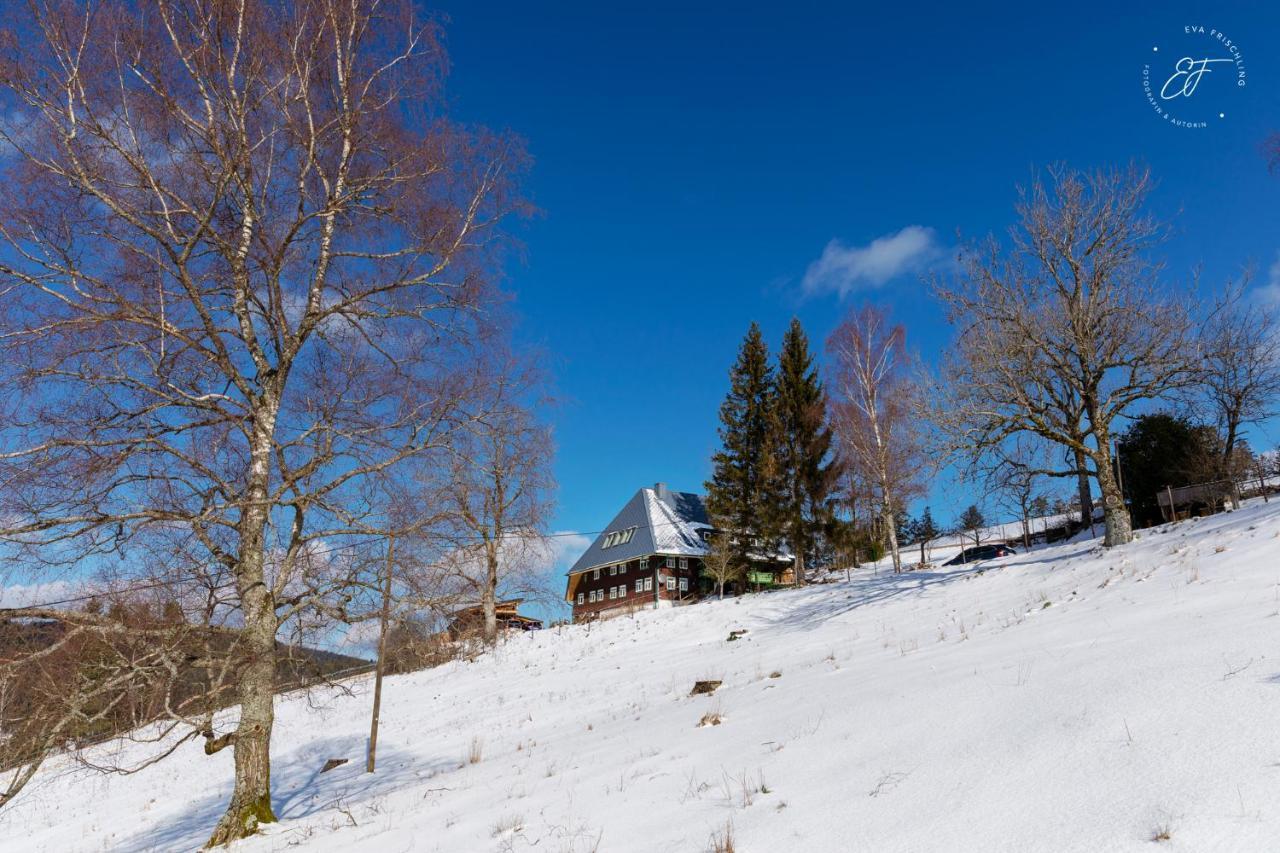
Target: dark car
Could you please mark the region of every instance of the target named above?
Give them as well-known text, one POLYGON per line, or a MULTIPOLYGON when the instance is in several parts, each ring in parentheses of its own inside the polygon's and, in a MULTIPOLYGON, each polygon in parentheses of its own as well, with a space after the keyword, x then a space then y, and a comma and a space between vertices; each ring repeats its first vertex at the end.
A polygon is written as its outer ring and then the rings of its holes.
POLYGON ((1013 548, 1003 544, 993 544, 968 548, 944 564, 948 566, 965 564, 978 561, 1013 555, 1017 553, 1013 548))

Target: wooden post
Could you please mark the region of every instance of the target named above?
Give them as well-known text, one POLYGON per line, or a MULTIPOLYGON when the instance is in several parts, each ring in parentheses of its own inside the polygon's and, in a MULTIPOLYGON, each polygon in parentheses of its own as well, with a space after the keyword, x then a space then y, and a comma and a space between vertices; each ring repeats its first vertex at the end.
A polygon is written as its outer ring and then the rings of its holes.
POLYGON ((1166 490, 1169 503, 1169 513, 1171 522, 1177 522, 1176 509, 1172 495, 1171 486, 1166 485, 1166 490))
POLYGON ((389 539, 383 583, 379 638, 375 668, 374 697, 366 768, 366 772, 371 773, 375 770, 382 684, 383 679, 391 597, 395 539, 393 534, 389 539))

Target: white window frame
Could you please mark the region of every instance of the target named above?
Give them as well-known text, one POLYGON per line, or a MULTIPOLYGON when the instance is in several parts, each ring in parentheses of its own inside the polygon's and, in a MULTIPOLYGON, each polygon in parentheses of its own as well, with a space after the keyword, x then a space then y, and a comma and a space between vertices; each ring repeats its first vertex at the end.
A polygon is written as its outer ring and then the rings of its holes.
POLYGON ((674 557, 669 556, 665 558, 665 567, 673 570, 676 566, 676 561, 674 557))
POLYGON ((618 598, 626 598, 628 589, 625 584, 618 586, 618 598))
POLYGON ((598 580, 600 577, 600 568, 595 568, 594 571, 593 579, 598 580))
POLYGON ((627 570, 627 563, 623 563, 619 565, 619 574, 625 574, 627 570))
POLYGON ((577 599, 576 604, 580 605, 584 604, 585 600, 585 594, 581 592, 577 592, 577 599))
POLYGON ((616 587, 609 587, 609 600, 615 600, 617 596, 616 593, 616 587))
POLYGON ((676 591, 676 579, 669 575, 666 579, 666 587, 668 591, 676 591))
POLYGON ((687 592, 689 588, 688 582, 688 578, 681 577, 679 580, 679 592, 687 592))
POLYGON ((641 571, 647 570, 648 566, 648 557, 643 557, 640 559, 640 563, 639 567, 641 571))
POLYGON ((609 574, 612 576, 616 576, 617 572, 617 565, 609 565, 609 574))
POLYGON ((679 570, 688 570, 688 559, 682 556, 679 560, 679 570))
POLYGON ((653 577, 648 577, 644 579, 644 589, 647 591, 652 591, 653 587, 653 577))
POLYGON ((642 592, 644 582, 642 578, 637 578, 635 582, 635 592, 642 592))

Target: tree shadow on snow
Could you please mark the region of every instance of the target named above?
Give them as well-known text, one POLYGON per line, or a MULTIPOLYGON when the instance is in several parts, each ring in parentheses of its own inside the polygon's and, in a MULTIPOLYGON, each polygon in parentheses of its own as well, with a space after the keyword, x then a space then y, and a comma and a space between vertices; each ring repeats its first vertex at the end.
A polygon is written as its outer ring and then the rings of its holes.
MULTIPOLYGON (((379 745, 378 770, 373 774, 365 773, 366 739, 358 735, 313 741, 295 750, 272 758, 273 808, 279 821, 299 820, 337 806, 350 807, 423 779, 459 768, 459 760, 440 758, 424 759, 421 755, 379 745), (324 763, 331 758, 347 758, 348 762, 326 773, 320 773, 324 763)), ((229 777, 218 781, 207 796, 191 802, 177 820, 152 826, 114 848, 125 853, 141 853, 154 851, 200 850, 225 810, 233 788, 233 779, 229 777)))
POLYGON ((890 572, 857 578, 838 587, 845 595, 834 593, 812 597, 809 601, 788 609, 770 621, 773 626, 807 629, 816 628, 829 620, 866 606, 904 597, 920 595, 931 588, 959 581, 991 571, 1001 570, 1009 564, 974 563, 970 566, 950 568, 944 571, 905 571, 897 575, 890 572))

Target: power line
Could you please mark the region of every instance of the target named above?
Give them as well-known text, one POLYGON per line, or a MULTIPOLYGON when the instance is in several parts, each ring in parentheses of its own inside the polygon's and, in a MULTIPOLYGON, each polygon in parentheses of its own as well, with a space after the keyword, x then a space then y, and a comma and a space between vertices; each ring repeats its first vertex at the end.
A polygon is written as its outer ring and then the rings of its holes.
MULTIPOLYGON (((21 606, 0 608, 0 614, 19 614, 23 611, 50 608, 113 596, 164 588, 196 585, 191 579, 165 581, 157 580, 149 581, 130 586, 110 588, 91 593, 50 601, 25 604, 21 606)), ((308 551, 310 556, 324 556, 387 540, 389 534, 383 534, 358 542, 349 542, 319 551, 308 551)), ((594 531, 568 531, 537 535, 536 539, 547 539, 590 536, 597 536, 610 531, 604 529, 594 531)), ((668 521, 655 524, 630 525, 636 529, 656 529, 684 524, 678 521, 668 521)), ((480 545, 479 541, 472 545, 480 545)))

